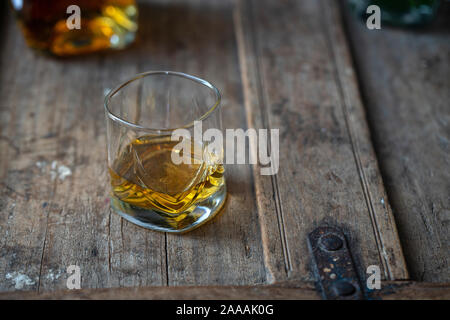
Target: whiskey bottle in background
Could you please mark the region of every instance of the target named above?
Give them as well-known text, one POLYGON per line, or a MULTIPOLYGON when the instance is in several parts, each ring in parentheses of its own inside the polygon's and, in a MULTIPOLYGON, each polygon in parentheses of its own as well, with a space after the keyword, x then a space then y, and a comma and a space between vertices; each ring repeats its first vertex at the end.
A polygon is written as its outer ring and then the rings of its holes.
POLYGON ((27 43, 32 48, 59 56, 69 56, 93 52, 108 49, 123 49, 134 41, 135 35, 138 27, 137 22, 138 12, 135 0, 14 0, 10 0, 11 7, 15 13, 27 43), (72 28, 68 20, 76 12, 67 9, 74 5, 79 7, 79 28, 72 28))

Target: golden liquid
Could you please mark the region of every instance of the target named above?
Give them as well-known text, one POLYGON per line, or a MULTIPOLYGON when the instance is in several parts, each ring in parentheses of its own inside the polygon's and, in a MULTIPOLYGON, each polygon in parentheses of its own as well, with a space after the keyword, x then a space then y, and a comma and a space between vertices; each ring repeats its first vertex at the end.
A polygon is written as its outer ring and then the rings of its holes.
POLYGON ((87 53, 112 48, 120 49, 129 44, 132 40, 137 29, 137 8, 134 0, 23 0, 19 6, 17 1, 11 1, 12 7, 16 13, 19 24, 24 34, 27 44, 31 47, 60 56, 66 56, 87 53), (68 29, 66 21, 73 13, 66 12, 69 5, 76 5, 80 7, 81 15, 80 29, 68 29))
POLYGON ((113 194, 122 201, 141 208, 150 209, 176 215, 194 208, 195 203, 210 197, 224 185, 224 167, 219 164, 214 164, 217 160, 214 155, 210 154, 200 147, 201 154, 195 154, 194 146, 192 142, 192 152, 186 155, 180 154, 191 159, 191 164, 175 164, 172 160, 171 156, 173 148, 178 142, 170 141, 170 137, 157 138, 149 136, 144 136, 137 139, 127 146, 109 169, 113 194))

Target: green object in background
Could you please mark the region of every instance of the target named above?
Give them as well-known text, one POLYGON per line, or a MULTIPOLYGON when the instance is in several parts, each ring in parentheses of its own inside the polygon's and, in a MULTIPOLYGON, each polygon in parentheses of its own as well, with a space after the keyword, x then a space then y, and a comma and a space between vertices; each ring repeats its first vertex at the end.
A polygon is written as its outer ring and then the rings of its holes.
POLYGON ((349 4, 357 14, 367 19, 368 15, 366 12, 367 7, 371 5, 377 5, 380 7, 381 15, 381 21, 393 25, 407 26, 420 25, 424 25, 430 23, 435 16, 440 3, 440 0, 348 0, 349 4))

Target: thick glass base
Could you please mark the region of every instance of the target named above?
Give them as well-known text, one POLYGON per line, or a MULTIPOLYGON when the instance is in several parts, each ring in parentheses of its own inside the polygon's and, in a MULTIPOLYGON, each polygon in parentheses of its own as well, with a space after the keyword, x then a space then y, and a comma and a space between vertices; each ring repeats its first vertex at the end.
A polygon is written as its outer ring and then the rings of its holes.
POLYGON ((224 184, 218 191, 205 200, 194 205, 184 212, 176 215, 164 213, 158 211, 145 209, 134 206, 120 200, 113 195, 111 197, 111 206, 114 211, 125 219, 135 224, 148 229, 164 232, 178 233, 182 233, 193 230, 213 218, 220 210, 224 204, 226 199, 226 185, 224 184))

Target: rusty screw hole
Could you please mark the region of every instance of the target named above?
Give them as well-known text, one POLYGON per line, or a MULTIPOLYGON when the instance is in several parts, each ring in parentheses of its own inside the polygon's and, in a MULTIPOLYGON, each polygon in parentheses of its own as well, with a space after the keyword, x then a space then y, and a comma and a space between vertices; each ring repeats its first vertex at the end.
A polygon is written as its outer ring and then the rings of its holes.
POLYGON ((333 234, 324 234, 319 240, 319 245, 324 249, 328 251, 336 251, 343 247, 343 242, 341 238, 333 234))
POLYGON ((333 287, 333 289, 334 293, 340 296, 348 296, 353 295, 356 291, 356 289, 354 285, 349 282, 345 281, 340 281, 336 283, 335 283, 333 287))

